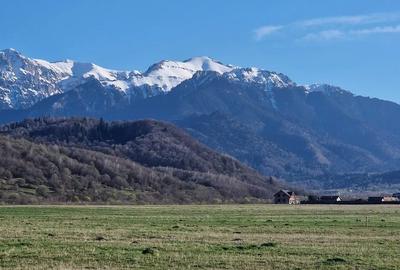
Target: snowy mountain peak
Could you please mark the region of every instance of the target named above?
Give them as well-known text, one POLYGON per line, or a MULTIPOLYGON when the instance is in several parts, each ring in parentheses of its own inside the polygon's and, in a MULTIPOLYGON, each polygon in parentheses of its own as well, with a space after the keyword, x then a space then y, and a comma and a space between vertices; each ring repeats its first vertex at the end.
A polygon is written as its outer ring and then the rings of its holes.
POLYGON ((20 52, 19 53, 16 49, 12 48, 8 48, 6 49, 0 50, 0 54, 9 55, 21 55, 20 52))
POLYGON ((168 91, 182 82, 193 77, 194 74, 199 71, 213 71, 222 74, 230 71, 234 69, 234 67, 229 65, 225 65, 208 57, 202 56, 204 57, 196 57, 183 61, 178 61, 164 60, 151 66, 140 78, 134 78, 134 85, 139 86, 145 84, 159 87, 163 91, 168 91))
POLYGON ((234 67, 230 65, 226 65, 209 57, 205 56, 195 57, 188 59, 184 61, 178 61, 164 60, 157 63, 151 66, 144 74, 159 74, 164 76, 168 74, 171 75, 175 75, 175 72, 181 73, 188 72, 192 77, 194 73, 198 71, 213 71, 217 72, 221 74, 232 70, 234 67))
POLYGON ((5 69, 5 67, 6 67, 10 69, 16 69, 20 68, 20 67, 26 59, 26 58, 17 51, 14 49, 6 49, 0 51, 0 69, 5 69))
POLYGON ((331 85, 325 84, 312 84, 310 85, 305 85, 304 87, 306 91, 306 93, 317 92, 321 92, 325 94, 339 93, 343 94, 347 93, 348 94, 352 94, 352 93, 339 87, 331 85))
POLYGON ((261 84, 266 86, 266 88, 282 88, 297 85, 292 81, 285 75, 279 73, 263 70, 253 67, 249 68, 237 68, 223 75, 232 80, 244 83, 250 83, 261 84))
POLYGON ((206 56, 203 56, 199 57, 194 57, 184 61, 184 63, 190 64, 191 65, 198 71, 214 71, 221 74, 228 72, 234 69, 235 67, 231 65, 226 65, 218 61, 206 56))

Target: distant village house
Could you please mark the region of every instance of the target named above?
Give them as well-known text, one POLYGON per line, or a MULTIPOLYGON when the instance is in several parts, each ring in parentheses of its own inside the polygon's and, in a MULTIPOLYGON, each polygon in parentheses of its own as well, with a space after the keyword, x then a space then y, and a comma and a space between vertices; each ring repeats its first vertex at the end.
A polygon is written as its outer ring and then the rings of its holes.
POLYGON ((322 196, 320 197, 320 201, 323 203, 335 203, 340 202, 342 201, 341 197, 337 195, 332 195, 334 196, 330 195, 332 196, 322 196))
POLYGON ((393 202, 397 202, 399 201, 399 197, 394 196, 396 194, 393 194, 393 196, 382 196, 369 197, 368 200, 369 203, 378 203, 393 202))
POLYGON ((300 204, 300 196, 297 196, 293 191, 285 190, 281 190, 274 194, 274 203, 277 204, 300 204))
POLYGON ((386 195, 380 196, 368 197, 368 200, 362 199, 344 199, 338 195, 326 195, 322 196, 314 195, 310 195, 307 197, 295 194, 295 192, 288 190, 283 189, 274 194, 274 204, 289 204, 291 205, 303 203, 306 204, 386 204, 400 204, 400 193, 393 193, 393 195, 386 195))
POLYGON ((399 199, 400 201, 400 192, 398 193, 394 193, 392 196, 399 199))

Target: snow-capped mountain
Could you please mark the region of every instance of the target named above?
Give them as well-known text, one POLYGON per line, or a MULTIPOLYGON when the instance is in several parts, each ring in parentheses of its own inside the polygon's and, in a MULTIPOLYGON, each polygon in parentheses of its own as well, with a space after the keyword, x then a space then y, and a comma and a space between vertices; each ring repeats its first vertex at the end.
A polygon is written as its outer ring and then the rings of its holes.
POLYGON ((127 73, 115 71, 105 69, 94 64, 76 62, 69 60, 51 63, 43 60, 27 58, 12 48, 0 51, 0 108, 26 108, 47 97, 67 91, 80 84, 86 78, 93 77, 100 81, 112 83, 127 78, 127 73))
POLYGON ((287 76, 273 72, 266 71, 255 68, 241 68, 221 63, 208 57, 195 57, 181 62, 164 60, 153 65, 145 72, 133 71, 120 71, 107 69, 92 63, 82 63, 69 60, 53 62, 25 57, 13 48, 0 51, 0 109, 22 109, 30 107, 39 101, 50 96, 66 92, 82 84, 89 78, 97 80, 103 85, 121 91, 129 100, 133 97, 139 97, 144 98, 158 95, 169 91, 184 81, 192 78, 195 73, 200 71, 221 73, 227 78, 238 82, 262 84, 267 88, 286 87, 294 84, 287 76))
POLYGON ((0 108, 26 108, 47 97, 68 91, 81 84, 88 78, 94 78, 103 84, 114 88, 131 95, 138 95, 146 97, 169 91, 181 82, 190 78, 198 71, 214 71, 219 73, 223 73, 233 70, 232 66, 222 64, 207 57, 195 57, 182 62, 172 61, 162 61, 151 66, 146 72, 142 73, 138 71, 119 71, 107 69, 91 63, 82 63, 69 60, 54 62, 50 62, 43 60, 27 58, 14 49, 7 49, 0 51, 0 108))
POLYGON ((30 118, 47 116, 60 117, 80 116, 113 120, 155 119, 172 122, 184 128, 200 141, 215 149, 229 154, 267 175, 274 175, 291 179, 312 179, 316 175, 328 173, 372 172, 398 169, 400 165, 400 105, 392 102, 357 96, 341 88, 325 84, 319 84, 304 86, 298 85, 283 74, 255 68, 243 68, 224 64, 207 57, 197 57, 182 61, 162 61, 153 65, 146 71, 118 71, 106 69, 94 64, 76 62, 69 60, 51 63, 43 60, 30 59, 13 50, 5 50, 0 52, 0 108, 9 109, 0 111, 0 123, 8 123, 30 118))
POLYGON ((50 69, 47 67, 34 60, 26 58, 13 49, 9 49, 0 51, 0 108, 22 108, 27 107, 42 99, 52 95, 63 92, 55 84, 69 75, 62 70, 56 69, 50 69))

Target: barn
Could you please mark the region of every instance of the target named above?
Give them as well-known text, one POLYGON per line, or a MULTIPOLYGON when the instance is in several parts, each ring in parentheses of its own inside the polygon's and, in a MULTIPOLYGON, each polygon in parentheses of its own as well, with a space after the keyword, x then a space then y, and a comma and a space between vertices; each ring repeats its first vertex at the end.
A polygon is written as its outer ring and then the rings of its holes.
POLYGON ((295 194, 295 192, 287 190, 279 190, 278 192, 274 194, 274 203, 277 204, 300 204, 300 197, 295 194))

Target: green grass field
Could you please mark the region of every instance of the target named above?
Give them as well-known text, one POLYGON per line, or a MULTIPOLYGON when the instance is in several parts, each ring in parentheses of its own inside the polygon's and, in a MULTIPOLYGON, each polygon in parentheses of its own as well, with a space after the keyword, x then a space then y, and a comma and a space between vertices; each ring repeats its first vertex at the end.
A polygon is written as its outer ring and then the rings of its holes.
POLYGON ((6 206, 0 207, 0 269, 263 269, 400 269, 400 206, 347 206, 343 205, 329 206, 225 205, 221 206, 112 206, 108 207, 84 206, 38 206, 18 207, 6 206))

